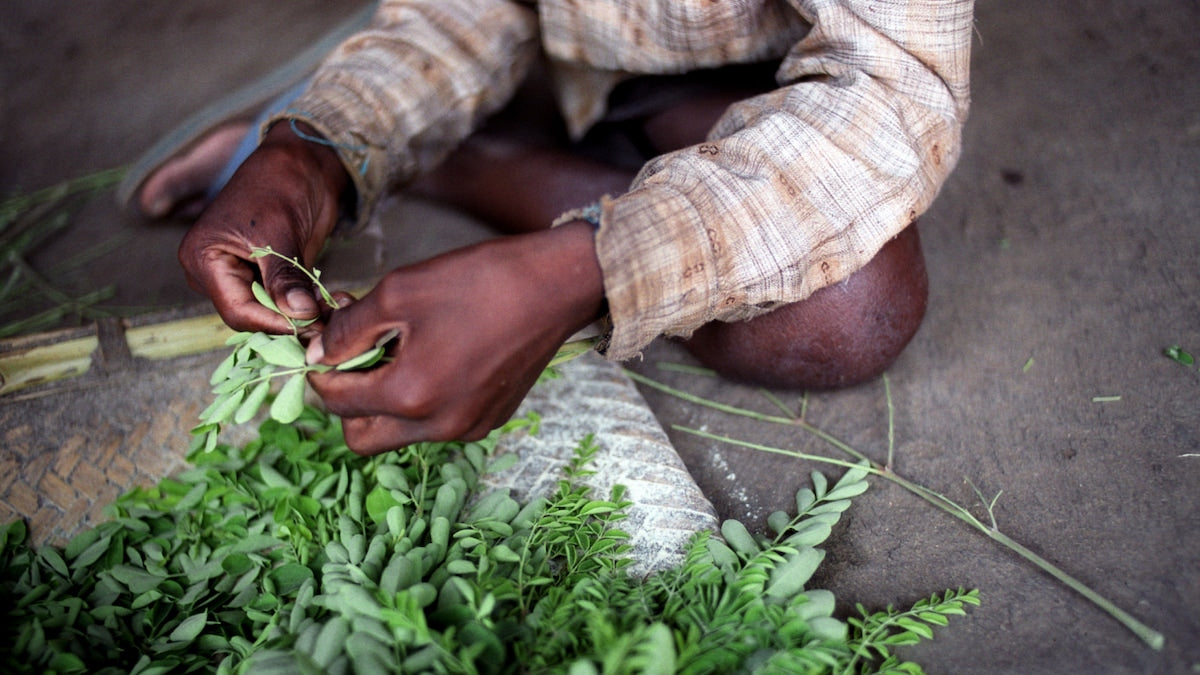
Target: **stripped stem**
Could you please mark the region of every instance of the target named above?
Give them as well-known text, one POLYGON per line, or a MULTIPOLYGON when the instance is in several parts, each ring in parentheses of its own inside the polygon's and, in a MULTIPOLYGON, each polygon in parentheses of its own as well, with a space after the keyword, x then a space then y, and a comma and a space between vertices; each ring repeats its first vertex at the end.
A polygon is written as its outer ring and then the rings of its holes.
MULTIPOLYGON (((889 466, 881 466, 836 437, 806 422, 761 413, 717 402, 679 390, 630 371, 625 372, 637 382, 680 399, 727 413, 762 421, 796 427, 814 435, 836 449, 858 460, 867 459, 870 464, 868 471, 898 485, 984 534, 994 541, 1016 553, 1096 605, 1118 621, 1154 650, 1162 650, 1165 639, 1161 633, 1146 625, 1055 565, 1000 531, 995 525, 993 517, 991 526, 982 522, 964 507, 938 492, 900 476, 890 469, 891 459, 889 452, 889 466)), ((751 449, 850 468, 856 466, 853 462, 763 445, 673 424, 676 430, 694 435, 751 449)))

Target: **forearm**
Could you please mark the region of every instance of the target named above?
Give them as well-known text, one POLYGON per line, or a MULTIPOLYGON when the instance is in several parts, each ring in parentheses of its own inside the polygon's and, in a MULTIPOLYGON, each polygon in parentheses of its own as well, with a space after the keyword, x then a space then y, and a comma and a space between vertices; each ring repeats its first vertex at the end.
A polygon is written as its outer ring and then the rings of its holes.
POLYGON ((341 45, 320 67, 307 91, 277 118, 303 119, 328 140, 337 151, 356 188, 360 223, 387 189, 406 182, 437 164, 478 125, 482 118, 508 101, 536 52, 536 17, 531 8, 505 0, 399 0, 383 2, 370 26, 341 45))

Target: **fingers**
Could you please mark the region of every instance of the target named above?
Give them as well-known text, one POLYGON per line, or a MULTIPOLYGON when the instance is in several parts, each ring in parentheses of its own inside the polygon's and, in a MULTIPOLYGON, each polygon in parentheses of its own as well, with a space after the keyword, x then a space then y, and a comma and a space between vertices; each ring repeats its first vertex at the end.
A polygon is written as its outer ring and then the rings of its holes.
POLYGON ((320 314, 319 299, 311 279, 298 267, 292 262, 273 255, 258 258, 259 267, 264 287, 282 312, 293 319, 301 320, 316 319, 320 314))
POLYGON ((336 291, 331 293, 337 308, 343 309, 357 301, 356 297, 348 292, 342 291, 336 291))
POLYGON ((385 415, 353 416, 342 416, 343 432, 348 447, 358 455, 373 455, 402 448, 417 442, 473 441, 483 439, 493 430, 508 421, 519 405, 523 396, 510 402, 496 415, 491 415, 467 424, 442 416, 416 420, 385 415))
POLYGON ((291 324, 282 316, 259 303, 251 291, 251 284, 254 280, 254 271, 242 257, 217 249, 204 252, 195 273, 189 275, 189 281, 201 292, 208 295, 220 316, 232 329, 240 331, 262 331, 282 334, 291 330, 291 324))
POLYGON ((178 256, 192 286, 211 298, 224 319, 235 329, 280 332, 292 329, 286 317, 295 320, 315 320, 321 315, 322 304, 311 280, 297 264, 310 265, 336 221, 341 191, 346 185, 336 172, 344 173, 336 154, 297 137, 284 126, 282 132, 272 134, 250 155, 184 237, 178 256), (258 278, 283 317, 257 305, 250 285, 258 278), (277 254, 252 255, 253 248, 268 247, 277 254))
POLYGON ((383 318, 376 306, 375 298, 370 293, 362 301, 356 301, 349 294, 341 293, 334 296, 340 308, 330 315, 320 338, 310 342, 308 357, 310 363, 319 363, 327 365, 337 365, 396 338, 396 344, 390 348, 397 352, 408 330, 408 322, 383 318))
POLYGON ((510 383, 499 391, 485 392, 470 386, 449 389, 423 369, 415 368, 401 357, 371 370, 310 374, 309 381, 329 411, 342 418, 344 435, 349 448, 358 454, 372 455, 424 441, 469 441, 481 439, 510 419, 535 383, 546 363, 533 368, 528 375, 510 383))

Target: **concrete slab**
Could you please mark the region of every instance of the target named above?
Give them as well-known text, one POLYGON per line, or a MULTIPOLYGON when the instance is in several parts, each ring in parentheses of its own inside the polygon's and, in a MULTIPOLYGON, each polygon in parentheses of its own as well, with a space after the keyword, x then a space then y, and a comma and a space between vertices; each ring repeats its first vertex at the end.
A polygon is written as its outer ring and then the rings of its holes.
MULTIPOLYGON (((1003 489, 994 511, 1000 528, 1166 635, 1166 649, 1154 653, 1095 606, 1006 550, 891 484, 878 480, 837 529, 818 581, 846 601, 899 606, 946 587, 978 587, 985 604, 908 655, 941 673, 1186 673, 1200 662, 1200 519, 1196 489, 1200 477, 1200 376, 1161 355, 1173 343, 1200 354, 1200 144, 1200 6, 1193 2, 1090 0, 1078 3, 979 0, 974 66, 974 105, 961 164, 921 227, 931 278, 931 307, 926 323, 889 375, 895 419, 894 470, 984 514, 965 476, 989 498, 1003 489)), ((11 7, 0 31, 0 192, 17 192, 130 161, 156 137, 213 96, 279 63, 359 4, 348 0, 274 3, 205 0, 182 5, 48 0, 11 7)), ((196 302, 177 270, 173 254, 183 227, 135 223, 107 203, 93 202, 36 262, 45 263, 104 239, 120 236, 126 245, 82 271, 77 282, 117 282, 120 303, 157 307, 196 302)), ((671 439, 719 513, 761 529, 770 510, 787 506, 815 463, 733 447, 672 430, 671 439)), ((363 278, 365 262, 374 271, 485 235, 480 226, 424 203, 389 206, 387 233, 332 250, 325 266, 331 278, 363 278), (385 245, 434 219, 447 233, 402 249, 385 245)), ((886 456, 888 415, 881 381, 848 390, 809 396, 806 419, 877 459, 886 456)), ((664 426, 680 424, 803 452, 828 452, 804 432, 706 411, 648 390, 647 396, 664 426)), ((648 350, 637 371, 706 396, 768 412, 775 409, 759 391, 723 381, 661 370, 659 362, 688 362, 679 347, 664 342, 648 350)), ((789 406, 800 406, 799 392, 776 392, 789 406)))

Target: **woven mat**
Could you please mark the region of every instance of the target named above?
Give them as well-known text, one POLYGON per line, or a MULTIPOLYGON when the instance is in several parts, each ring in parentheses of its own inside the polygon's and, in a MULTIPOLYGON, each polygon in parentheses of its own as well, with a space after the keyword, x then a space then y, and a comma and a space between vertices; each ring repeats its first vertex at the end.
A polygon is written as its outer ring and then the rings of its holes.
MULTIPOLYGON (((163 361, 134 360, 116 372, 99 372, 60 383, 49 390, 0 399, 0 435, 5 450, 0 455, 0 523, 27 517, 35 543, 62 544, 79 530, 102 519, 102 508, 133 485, 149 485, 184 468, 190 430, 208 399, 208 375, 225 354, 218 352, 163 361)), ((624 527, 633 535, 635 574, 677 561, 684 544, 695 530, 716 528, 715 511, 696 486, 639 392, 617 367, 591 354, 562 366, 563 377, 536 387, 522 407, 543 415, 542 431, 536 436, 517 436, 506 441, 501 449, 519 453, 521 461, 502 475, 490 477, 491 484, 510 488, 521 499, 551 493, 575 445, 591 432, 602 449, 596 460, 595 491, 604 497, 613 483, 624 484, 633 503, 624 527)), ((244 442, 253 432, 252 425, 227 431, 232 442, 244 442)))

